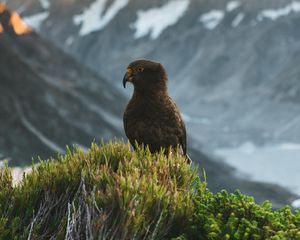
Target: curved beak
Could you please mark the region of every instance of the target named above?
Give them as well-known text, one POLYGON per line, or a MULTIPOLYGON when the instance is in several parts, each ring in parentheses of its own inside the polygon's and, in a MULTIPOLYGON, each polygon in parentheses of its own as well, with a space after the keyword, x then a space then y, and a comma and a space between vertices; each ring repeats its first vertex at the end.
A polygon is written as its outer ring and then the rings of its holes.
POLYGON ((123 81, 123 85, 125 89, 126 87, 126 83, 128 82, 132 82, 133 78, 132 73, 132 69, 130 68, 128 68, 126 74, 124 76, 123 81))

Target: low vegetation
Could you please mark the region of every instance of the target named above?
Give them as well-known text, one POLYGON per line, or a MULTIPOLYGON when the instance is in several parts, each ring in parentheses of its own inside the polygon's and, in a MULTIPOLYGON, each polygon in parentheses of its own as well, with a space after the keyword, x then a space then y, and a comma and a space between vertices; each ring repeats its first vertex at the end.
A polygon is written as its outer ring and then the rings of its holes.
POLYGON ((170 156, 166 157, 161 153, 153 155, 146 149, 141 149, 135 152, 131 151, 129 145, 121 142, 113 142, 106 144, 92 144, 90 150, 86 153, 77 148, 71 149, 67 148, 67 153, 46 161, 41 161, 37 164, 32 166, 32 173, 26 175, 17 186, 13 187, 11 172, 7 166, 0 171, 0 239, 137 239, 279 239, 300 239, 300 212, 293 212, 288 206, 274 212, 269 202, 260 205, 256 204, 253 198, 243 195, 239 192, 230 195, 225 191, 215 194, 211 193, 206 186, 206 182, 198 177, 197 170, 186 163, 186 159, 182 157, 175 150, 170 156))

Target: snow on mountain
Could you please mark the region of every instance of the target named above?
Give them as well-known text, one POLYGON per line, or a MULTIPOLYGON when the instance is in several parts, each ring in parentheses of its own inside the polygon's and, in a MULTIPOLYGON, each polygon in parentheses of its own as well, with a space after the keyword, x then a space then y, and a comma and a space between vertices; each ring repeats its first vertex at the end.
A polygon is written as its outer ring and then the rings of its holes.
POLYGON ((217 155, 222 157, 230 164, 239 170, 238 174, 256 181, 277 183, 278 184, 286 187, 300 196, 300 175, 298 174, 300 171, 300 166, 299 162, 300 158, 300 144, 296 143, 286 143, 275 145, 267 145, 262 147, 256 146, 252 143, 248 142, 236 148, 230 148, 218 149, 215 151, 217 155), (251 164, 246 164, 251 161, 251 164))
POLYGON ((49 14, 49 12, 45 11, 47 12, 43 12, 39 13, 26 17, 23 18, 24 22, 32 28, 36 30, 39 30, 42 23, 48 18, 49 14))
MULTIPOLYGON (((300 105, 300 72, 299 68, 300 56, 300 34, 297 30, 300 23, 299 1, 285 0, 239 0, 233 1, 213 0, 158 0, 154 1, 138 0, 129 0, 122 9, 116 7, 116 1, 97 1, 98 7, 91 11, 96 14, 89 16, 92 29, 88 29, 88 16, 84 14, 97 2, 75 0, 71 1, 52 0, 48 18, 40 27, 39 32, 43 37, 57 45, 80 62, 110 80, 109 84, 120 89, 124 71, 129 62, 137 58, 150 58, 161 62, 168 72, 170 95, 175 99, 184 115, 186 122, 188 135, 192 141, 188 141, 189 153, 200 148, 212 153, 217 149, 228 149, 239 153, 241 143, 252 142, 258 153, 266 153, 263 149, 267 145, 267 153, 278 152, 283 156, 291 157, 290 152, 277 147, 283 143, 291 142, 296 144, 300 142, 300 105), (78 22, 74 25, 74 16, 80 16, 78 22), (98 24, 106 18, 105 23, 98 24)), ((210 177, 211 188, 220 189, 225 185, 232 190, 237 187, 250 194, 257 188, 258 182, 237 186, 243 179, 229 180, 227 170, 220 175, 220 169, 227 169, 228 165, 220 167, 221 160, 214 166, 212 161, 203 160, 203 164, 210 177)), ((89 125, 79 114, 72 118, 67 118, 68 124, 79 128, 92 135, 97 125, 94 121, 89 125)), ((22 13, 24 17, 45 11, 38 0, 30 0, 22 13)), ((262 160, 260 155, 251 155, 259 160, 253 160, 253 166, 265 165, 272 168, 271 159, 262 160)), ((76 103, 86 106, 88 102, 69 91, 65 90, 76 103)), ((84 108, 99 117, 99 110, 92 107, 101 100, 93 100, 90 108, 84 108)), ((45 135, 60 146, 66 141, 51 137, 52 131, 47 131, 45 135)), ((17 8, 24 5, 24 0, 8 0, 8 3, 17 8)), ((284 193, 279 203, 296 200, 287 193, 284 193)), ((59 108, 58 113, 64 117, 68 115, 68 108, 59 108)), ((271 185, 265 192, 276 192, 280 187, 271 185)), ((118 122, 114 121, 105 132, 106 137, 118 122)), ((241 161, 245 168, 251 169, 252 161, 241 161)), ((32 119, 28 119, 36 129, 43 129, 32 119)), ((53 108, 60 106, 53 97, 46 100, 54 101, 53 108)), ((56 90, 62 89, 65 83, 60 83, 56 90)), ((87 145, 75 138, 74 142, 87 145)), ((98 90, 96 95, 100 92, 105 94, 106 90, 98 90)), ((298 164, 293 159, 288 164, 298 164)), ((270 177, 270 182, 279 183, 270 177)), ((266 198, 280 195, 276 193, 266 198)), ((101 118, 104 123, 110 120, 101 118)), ((130 93, 122 89, 122 93, 130 93)), ((116 105, 120 104, 116 97, 116 105)), ((115 106, 111 101, 109 106, 115 106)), ((194 156, 198 158, 199 151, 194 156)), ((274 166, 274 171, 280 171, 274 166)), ((230 159, 225 161, 230 164, 230 159)))
POLYGON ((69 46, 74 42, 75 38, 73 36, 69 36, 66 40, 65 42, 67 46, 69 46))
POLYGON ((226 7, 226 11, 230 12, 233 11, 241 6, 241 3, 237 1, 231 1, 227 3, 226 7))
MULTIPOLYGON (((268 0, 251 2, 247 1, 175 0, 162 1, 120 0, 111 1, 103 0, 92 1, 88 4, 78 0, 72 3, 53 0, 49 9, 50 14, 47 20, 51 25, 45 23, 40 25, 40 33, 98 73, 109 78, 114 86, 122 87, 120 83, 125 66, 135 58, 151 58, 162 62, 168 71, 170 92, 187 115, 195 119, 211 119, 210 127, 194 124, 187 124, 190 131, 199 141, 209 146, 230 145, 250 140, 254 142, 276 141, 293 142, 300 141, 300 137, 296 130, 300 128, 298 117, 299 105, 294 104, 300 100, 299 69, 297 64, 300 59, 299 33, 295 30, 300 23, 299 1, 268 0), (261 12, 265 16, 277 16, 276 21, 256 21, 261 12), (96 24, 102 30, 87 34, 95 29, 96 24), (78 25, 74 25, 74 15, 77 20, 78 25), (269 9, 278 13, 270 14, 269 9), (286 18, 277 17, 286 15, 286 18), (84 33, 85 37, 80 36, 84 33)), ((29 16, 42 10, 35 7, 40 4, 38 0, 32 0, 23 14, 29 16)), ((7 0, 17 6, 24 4, 22 0, 7 0)))
MULTIPOLYGON (((274 21, 281 17, 283 17, 293 13, 296 13, 300 12, 300 2, 292 2, 287 5, 281 8, 275 9, 265 9, 258 13, 256 18, 258 21, 262 21, 264 19, 269 19, 274 21)), ((199 20, 203 23, 205 28, 211 30, 218 26, 220 22, 224 19, 225 15, 225 13, 221 10, 212 10, 202 15, 199 20)), ((229 1, 226 6, 226 10, 227 12, 231 12, 240 7, 241 3, 237 1, 229 1)), ((232 22, 232 27, 237 27, 243 20, 246 14, 242 13, 238 13, 235 18, 232 22)), ((253 19, 253 22, 255 22, 255 19, 253 19)))
POLYGON ((79 15, 74 16, 73 20, 76 25, 81 25, 81 27, 79 33, 80 36, 83 36, 95 31, 100 30, 106 26, 118 13, 121 9, 122 9, 128 4, 129 0, 116 0, 112 3, 108 9, 105 9, 106 3, 107 5, 107 0, 97 0, 88 7, 90 8, 85 9, 83 13, 79 15))
MULTIPOLYGON (((202 16, 200 16, 199 21, 203 23, 204 27, 209 30, 212 30, 217 27, 224 18, 226 14, 225 12, 226 11, 213 9, 206 13, 202 14, 202 16)), ((241 6, 241 2, 235 1, 231 1, 226 4, 226 10, 227 12, 231 12, 235 10, 241 6)), ((237 27, 241 22, 244 19, 245 15, 244 13, 238 13, 232 22, 232 27, 237 27)))
POLYGON ((274 21, 275 20, 281 17, 283 17, 293 13, 297 13, 300 12, 300 2, 298 2, 294 1, 296 2, 291 2, 291 3, 282 8, 274 9, 268 9, 264 10, 258 15, 257 19, 261 21, 262 19, 266 18, 274 21))
POLYGON ((232 27, 237 27, 243 20, 245 16, 245 14, 241 13, 239 13, 234 19, 231 24, 232 27))
POLYGON ((184 113, 181 114, 185 122, 191 124, 197 124, 210 125, 211 123, 211 121, 209 119, 205 118, 199 118, 193 117, 184 113))
POLYGON ((42 8, 47 9, 50 7, 50 1, 48 0, 39 0, 40 4, 41 4, 42 8))
POLYGON ((139 10, 137 13, 137 20, 131 24, 131 28, 135 29, 134 38, 140 38, 150 34, 151 39, 155 39, 159 37, 159 36, 166 28, 175 24, 181 19, 187 10, 190 2, 189 0, 172 0, 161 6, 145 10, 139 10))
POLYGON ((122 136, 120 118, 126 98, 116 88, 87 68, 80 64, 55 46, 39 37, 36 33, 32 31, 20 34, 16 30, 20 23, 12 20, 13 12, 5 8, 0 13, 0 22, 3 27, 3 31, 0 35, 0 80, 1 84, 0 93, 0 106, 1 110, 0 119, 0 147, 2 156, 10 156, 10 165, 22 165, 31 163, 32 157, 40 156, 47 159, 51 154, 64 153, 65 146, 75 142, 86 147, 95 139, 113 138, 115 136, 122 136))
POLYGON ((19 182, 23 181, 22 180, 24 175, 25 175, 31 172, 32 171, 32 167, 27 167, 23 168, 19 167, 14 167, 11 172, 12 174, 12 182, 15 187, 19 182))
POLYGON ((300 199, 296 199, 298 200, 294 200, 291 205, 295 208, 300 209, 300 199))
POLYGON ((205 28, 212 30, 219 25, 219 23, 223 20, 225 13, 223 11, 219 10, 212 10, 207 13, 203 14, 199 19, 199 21, 203 23, 205 28))

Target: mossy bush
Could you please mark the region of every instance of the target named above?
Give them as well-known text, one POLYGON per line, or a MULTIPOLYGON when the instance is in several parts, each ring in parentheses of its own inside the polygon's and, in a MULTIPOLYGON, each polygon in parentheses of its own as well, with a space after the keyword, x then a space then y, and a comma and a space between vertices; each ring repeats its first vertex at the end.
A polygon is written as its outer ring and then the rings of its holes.
POLYGON ((151 155, 148 149, 140 149, 136 151, 131 151, 130 146, 121 142, 112 142, 107 144, 92 144, 90 150, 86 153, 77 148, 71 149, 67 148, 66 154, 46 161, 42 161, 32 166, 32 173, 26 175, 18 185, 13 188, 10 168, 6 167, 0 171, 0 239, 180 239, 300 239, 300 213, 291 211, 289 206, 274 212, 268 202, 261 205, 256 204, 253 198, 243 195, 239 192, 230 195, 225 191, 215 194, 211 193, 206 186, 206 182, 199 179, 196 168, 186 164, 186 159, 175 151, 167 157, 162 153, 151 155))

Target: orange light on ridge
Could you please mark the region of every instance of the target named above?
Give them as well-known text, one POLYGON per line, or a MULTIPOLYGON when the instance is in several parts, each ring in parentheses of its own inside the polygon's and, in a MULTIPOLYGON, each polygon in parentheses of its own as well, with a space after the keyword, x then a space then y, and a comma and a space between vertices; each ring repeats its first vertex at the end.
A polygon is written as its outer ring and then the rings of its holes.
POLYGON ((0 14, 4 12, 5 10, 5 5, 1 3, 0 4, 0 14))
POLYGON ((21 18, 16 12, 8 10, 4 4, 0 3, 0 14, 4 14, 7 13, 10 18, 8 23, 4 23, 7 24, 8 24, 8 26, 4 26, 3 23, 0 22, 0 33, 3 32, 4 32, 5 28, 11 28, 14 30, 15 34, 20 35, 32 32, 32 29, 25 24, 21 18))
POLYGON ((13 28, 16 34, 19 35, 25 34, 33 31, 24 23, 20 17, 16 12, 12 12, 12 14, 10 20, 10 24, 13 28))

